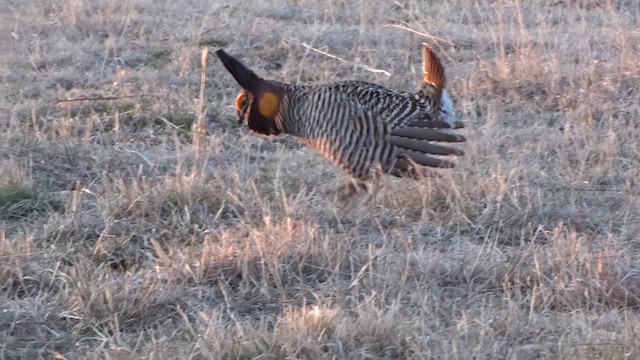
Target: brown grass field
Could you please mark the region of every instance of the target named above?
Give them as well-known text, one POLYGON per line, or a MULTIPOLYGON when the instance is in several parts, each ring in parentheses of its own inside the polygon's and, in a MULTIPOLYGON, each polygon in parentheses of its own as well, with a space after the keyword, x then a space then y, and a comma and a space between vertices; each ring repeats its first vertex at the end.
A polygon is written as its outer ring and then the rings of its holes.
POLYGON ((636 359, 640 357, 640 0, 365 1, 325 0, 253 1, 246 0, 169 2, 145 0, 9 0, 0 6, 0 96, 0 359, 636 359), (413 91, 419 85, 422 41, 431 45, 441 57, 468 141, 455 169, 421 181, 385 178, 377 191, 346 204, 328 194, 349 178, 337 168, 290 137, 264 138, 237 124, 233 101, 239 87, 214 55, 208 58, 204 116, 207 124, 203 148, 193 147, 194 122, 200 113, 200 52, 222 47, 267 78, 310 84, 355 78, 413 91))

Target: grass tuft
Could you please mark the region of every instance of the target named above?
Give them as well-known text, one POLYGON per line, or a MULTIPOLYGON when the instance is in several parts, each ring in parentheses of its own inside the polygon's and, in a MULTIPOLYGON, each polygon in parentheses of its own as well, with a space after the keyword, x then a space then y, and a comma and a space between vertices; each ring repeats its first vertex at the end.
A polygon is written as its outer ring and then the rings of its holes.
POLYGON ((13 182, 9 182, 0 186, 0 219, 9 220, 23 219, 36 214, 50 211, 59 206, 42 195, 38 191, 21 183, 13 182))
POLYGON ((211 37, 209 38, 203 38, 199 40, 198 45, 200 47, 224 47, 228 46, 228 42, 224 40, 211 37))

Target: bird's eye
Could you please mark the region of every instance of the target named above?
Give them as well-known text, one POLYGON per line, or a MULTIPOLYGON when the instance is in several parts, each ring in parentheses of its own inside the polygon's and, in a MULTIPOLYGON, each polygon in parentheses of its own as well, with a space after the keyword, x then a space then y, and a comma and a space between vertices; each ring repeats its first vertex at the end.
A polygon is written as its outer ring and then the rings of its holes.
POLYGON ((242 91, 237 95, 235 103, 236 110, 241 111, 242 111, 246 110, 249 104, 249 101, 247 93, 243 91, 242 91))
POLYGON ((238 117, 238 123, 241 124, 245 121, 248 113, 249 107, 249 96, 247 92, 241 91, 236 98, 235 105, 237 111, 238 117))

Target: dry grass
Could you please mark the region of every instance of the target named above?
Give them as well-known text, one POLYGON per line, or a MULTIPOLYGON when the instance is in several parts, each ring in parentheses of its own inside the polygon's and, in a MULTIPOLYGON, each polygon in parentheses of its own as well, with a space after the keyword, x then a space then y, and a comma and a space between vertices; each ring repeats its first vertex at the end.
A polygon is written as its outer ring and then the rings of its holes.
POLYGON ((214 359, 285 358, 500 358, 627 359, 640 357, 640 204, 638 199, 640 91, 640 3, 632 0, 427 2, 417 1, 194 1, 178 3, 150 1, 16 0, 1 6, 2 117, 0 139, 0 358, 214 359), (204 163, 194 154, 191 138, 199 100, 200 46, 224 47, 267 77, 307 83, 356 78, 412 90, 418 85, 421 41, 432 43, 443 59, 461 118, 467 123, 467 155, 454 171, 420 183, 387 178, 379 194, 347 210, 324 194, 345 179, 336 168, 290 139, 264 139, 237 125, 231 104, 238 87, 216 59, 210 58, 206 93, 208 126, 204 163), (63 98, 117 96, 112 100, 56 102, 63 98), (309 50, 306 44, 351 61, 343 63, 309 50), (368 72, 354 63, 388 71, 392 76, 368 72))

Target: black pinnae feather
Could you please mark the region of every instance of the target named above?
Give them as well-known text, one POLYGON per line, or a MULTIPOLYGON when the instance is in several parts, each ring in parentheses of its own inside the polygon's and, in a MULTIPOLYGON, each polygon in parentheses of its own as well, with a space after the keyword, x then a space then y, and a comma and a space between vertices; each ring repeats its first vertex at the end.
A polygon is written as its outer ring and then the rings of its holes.
POLYGON ((241 87, 251 92, 254 92, 261 80, 253 71, 248 68, 238 60, 225 52, 225 51, 221 49, 216 51, 216 53, 224 65, 241 87))

